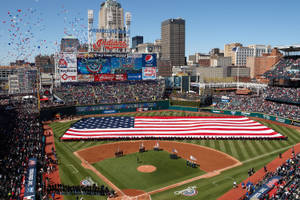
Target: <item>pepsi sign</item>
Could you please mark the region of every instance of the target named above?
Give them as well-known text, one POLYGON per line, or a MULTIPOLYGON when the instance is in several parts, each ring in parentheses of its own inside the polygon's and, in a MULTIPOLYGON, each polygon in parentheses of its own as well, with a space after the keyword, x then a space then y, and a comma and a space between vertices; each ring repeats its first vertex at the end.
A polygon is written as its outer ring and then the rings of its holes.
POLYGON ((143 67, 156 67, 157 65, 156 54, 143 54, 142 57, 142 63, 143 67))

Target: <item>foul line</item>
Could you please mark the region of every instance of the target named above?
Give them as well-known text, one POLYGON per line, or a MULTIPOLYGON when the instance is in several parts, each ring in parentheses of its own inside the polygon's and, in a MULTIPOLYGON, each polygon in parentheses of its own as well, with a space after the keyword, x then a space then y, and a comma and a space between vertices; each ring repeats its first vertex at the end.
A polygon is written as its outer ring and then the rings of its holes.
POLYGON ((254 160, 259 159, 272 154, 279 152, 283 150, 288 149, 296 145, 294 144, 295 145, 290 145, 274 151, 264 154, 261 155, 253 158, 247 159, 249 160, 242 161, 243 164, 246 163, 250 162, 254 160))
POLYGON ((78 171, 73 164, 69 164, 66 166, 71 166, 71 168, 75 169, 73 170, 73 174, 77 174, 78 172, 78 171))

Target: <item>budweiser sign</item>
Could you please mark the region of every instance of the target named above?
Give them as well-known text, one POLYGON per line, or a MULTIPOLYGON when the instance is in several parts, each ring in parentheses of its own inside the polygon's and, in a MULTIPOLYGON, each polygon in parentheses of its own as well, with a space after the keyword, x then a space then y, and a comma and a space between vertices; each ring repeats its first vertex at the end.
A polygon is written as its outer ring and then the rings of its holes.
POLYGON ((127 48, 128 46, 126 42, 125 41, 109 40, 105 40, 101 39, 99 40, 93 45, 93 49, 96 51, 101 49, 102 45, 105 49, 111 50, 114 49, 127 48))

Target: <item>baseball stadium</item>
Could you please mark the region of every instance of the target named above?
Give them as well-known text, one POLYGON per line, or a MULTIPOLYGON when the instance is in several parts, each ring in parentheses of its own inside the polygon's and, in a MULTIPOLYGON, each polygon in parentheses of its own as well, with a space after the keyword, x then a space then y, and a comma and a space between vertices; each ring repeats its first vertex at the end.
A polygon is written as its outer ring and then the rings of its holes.
POLYGON ((111 199, 151 199, 155 200, 198 199, 240 200, 249 199, 280 199, 297 199, 299 194, 300 125, 299 89, 280 84, 299 84, 299 71, 291 73, 288 67, 291 62, 299 62, 299 57, 283 56, 274 67, 264 74, 269 84, 241 82, 237 84, 233 82, 201 88, 201 84, 191 83, 185 77, 161 78, 152 73, 149 78, 142 68, 133 68, 136 73, 123 71, 122 78, 139 80, 100 79, 104 73, 88 74, 94 71, 117 69, 111 66, 112 60, 129 63, 143 63, 140 65, 156 65, 156 57, 152 54, 124 58, 120 57, 84 57, 84 63, 81 55, 67 53, 57 58, 58 67, 65 68, 68 63, 77 60, 78 76, 85 73, 94 78, 94 82, 63 82, 63 75, 59 85, 50 92, 38 93, 42 96, 22 96, 18 95, 2 96, 1 116, 2 130, 9 130, 16 133, 14 137, 8 139, 2 145, 8 149, 11 144, 16 146, 9 155, 22 157, 21 161, 16 162, 11 159, 2 160, 5 166, 13 166, 9 170, 16 175, 24 170, 28 172, 17 179, 18 185, 9 176, 4 179, 11 188, 19 188, 10 192, 9 187, 3 190, 3 195, 8 194, 13 198, 19 196, 25 199, 51 198, 56 199, 111 199), (180 90, 174 86, 165 86, 171 82, 175 83, 178 78, 180 90), (239 85, 247 89, 247 94, 239 94, 239 85), (111 63, 100 69, 96 69, 98 63, 111 63), (199 93, 190 91, 191 85, 195 86, 199 93))
MULTIPOLYGON (((204 71, 196 74, 189 70, 172 73, 176 67, 164 59, 151 47, 145 52, 136 52, 129 47, 131 14, 126 12, 125 27, 106 27, 99 29, 92 29, 93 11, 88 10, 89 40, 84 49, 73 49, 75 39, 69 36, 62 39, 61 50, 53 55, 53 71, 49 79, 39 70, 33 81, 35 89, 30 92, 12 92, 0 95, 0 200, 157 200, 296 200, 300 198, 300 45, 278 46, 273 50, 281 56, 267 69, 254 79, 242 77, 244 68, 229 66, 228 73, 238 70, 233 77, 215 80, 203 78, 204 71), (92 41, 92 30, 96 32, 97 41, 92 41)), ((101 12, 110 5, 121 10, 121 5, 114 0, 106 0, 101 6, 101 12)), ((163 21, 162 26, 178 22, 178 26, 184 24, 182 18, 163 21)), ((14 74, 9 75, 10 85, 14 84, 14 74)), ((108 19, 110 26, 115 18, 109 15, 108 19)), ((271 51, 264 56, 273 55, 271 51)), ((26 78, 29 73, 22 72, 26 78)), ((239 50, 231 48, 232 52, 239 50)))

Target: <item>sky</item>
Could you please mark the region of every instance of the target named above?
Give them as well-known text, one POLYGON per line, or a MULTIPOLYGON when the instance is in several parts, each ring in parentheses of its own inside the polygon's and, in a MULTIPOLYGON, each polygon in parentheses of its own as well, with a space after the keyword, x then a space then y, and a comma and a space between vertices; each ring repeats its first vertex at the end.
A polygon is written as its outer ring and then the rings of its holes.
MULTIPOLYGON (((144 42, 153 42, 161 37, 161 22, 167 19, 180 17, 186 20, 186 56, 199 52, 202 53, 207 53, 213 48, 217 48, 224 49, 224 45, 228 43, 237 42, 241 43, 245 46, 252 44, 262 44, 274 46, 300 44, 300 0, 253 0, 249 1, 243 0, 150 0, 118 0, 125 12, 131 12, 132 17, 131 32, 131 37, 138 35, 144 36, 144 42)), ((71 34, 79 38, 82 43, 87 42, 87 9, 93 9, 95 17, 94 28, 97 28, 100 5, 105 0, 1 0, 0 15, 0 65, 7 64, 18 59, 24 59, 33 63, 35 55, 42 54, 51 54, 58 51, 61 38, 67 34, 71 34)))

